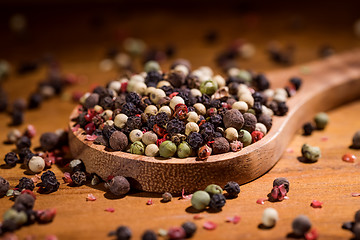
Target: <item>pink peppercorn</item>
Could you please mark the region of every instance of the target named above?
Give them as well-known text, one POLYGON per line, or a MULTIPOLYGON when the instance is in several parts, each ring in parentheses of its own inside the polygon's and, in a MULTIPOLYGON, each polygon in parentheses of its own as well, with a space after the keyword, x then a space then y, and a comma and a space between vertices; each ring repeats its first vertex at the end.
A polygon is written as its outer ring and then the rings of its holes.
POLYGON ((85 127, 84 129, 86 133, 87 134, 91 135, 96 129, 96 128, 95 124, 91 122, 92 123, 88 123, 85 127))
POLYGON ((186 237, 186 233, 184 229, 181 227, 171 227, 168 231, 168 235, 169 239, 175 240, 178 239, 184 239, 186 237))
POLYGON ((252 143, 254 143, 262 139, 264 135, 262 132, 258 131, 254 131, 251 133, 252 139, 252 143))

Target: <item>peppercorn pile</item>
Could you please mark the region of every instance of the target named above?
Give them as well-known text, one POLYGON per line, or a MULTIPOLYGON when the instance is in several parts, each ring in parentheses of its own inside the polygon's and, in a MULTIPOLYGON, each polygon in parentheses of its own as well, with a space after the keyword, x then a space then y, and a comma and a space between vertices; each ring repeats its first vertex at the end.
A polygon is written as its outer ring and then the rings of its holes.
POLYGON ((237 151, 263 138, 271 128, 273 115, 282 116, 286 114, 288 110, 286 103, 287 98, 295 94, 301 85, 301 78, 291 78, 287 87, 273 90, 269 89, 270 83, 265 75, 235 68, 229 69, 226 79, 219 75, 215 75, 210 67, 201 67, 193 71, 188 60, 180 59, 173 63, 169 72, 165 73, 161 71, 159 64, 155 61, 150 61, 145 64, 144 72, 109 82, 106 87, 97 86, 91 93, 87 93, 80 99, 81 107, 79 107, 73 130, 77 131, 80 126, 87 135, 87 140, 93 140, 95 144, 100 144, 117 151, 125 151, 133 154, 144 155, 152 157, 159 156, 166 158, 173 157, 185 158, 191 156, 197 156, 199 160, 206 160, 209 155, 237 151))

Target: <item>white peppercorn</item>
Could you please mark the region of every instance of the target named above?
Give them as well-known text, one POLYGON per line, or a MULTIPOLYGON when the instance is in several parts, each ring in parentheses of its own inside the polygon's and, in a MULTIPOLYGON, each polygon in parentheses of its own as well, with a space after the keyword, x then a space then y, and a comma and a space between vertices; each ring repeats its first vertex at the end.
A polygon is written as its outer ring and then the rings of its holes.
POLYGON ((86 100, 86 99, 92 94, 88 92, 86 93, 79 99, 79 103, 82 105, 84 105, 86 100))
POLYGON ((264 137, 267 133, 267 129, 265 125, 261 123, 256 123, 255 130, 255 131, 259 131, 263 133, 264 135, 264 137))
POLYGON ((99 105, 95 105, 94 107, 94 111, 98 113, 102 112, 103 110, 103 108, 99 105))
POLYGON ((280 103, 281 102, 286 102, 287 100, 287 96, 280 94, 275 94, 273 98, 273 100, 280 103))
POLYGON ((150 144, 146 146, 145 151, 145 155, 150 157, 154 157, 159 155, 159 149, 157 145, 155 144, 150 144))
POLYGON ((108 85, 108 89, 111 89, 115 91, 115 92, 119 92, 121 88, 121 83, 118 81, 111 81, 108 85))
POLYGON ((147 131, 149 132, 145 132, 142 137, 142 140, 144 144, 148 145, 152 144, 156 144, 156 143, 158 139, 157 135, 153 132, 151 131, 147 131))
POLYGON ((235 128, 231 127, 230 127, 226 129, 225 132, 225 138, 229 141, 234 141, 238 139, 238 132, 235 128))
POLYGON ((158 110, 156 106, 154 105, 150 105, 146 107, 144 111, 144 113, 152 115, 156 115, 158 112, 158 110))
POLYGON ((158 62, 154 61, 149 61, 145 63, 144 67, 144 71, 147 72, 154 71, 158 71, 160 70, 160 66, 158 62))
POLYGON ((201 115, 205 115, 206 113, 206 107, 201 103, 197 103, 193 105, 195 106, 194 107, 195 109, 197 114, 201 115))
POLYGON ((45 162, 43 158, 39 156, 34 156, 29 160, 28 165, 29 170, 33 172, 34 173, 40 173, 45 167, 45 162))
POLYGON ((114 121, 115 126, 119 128, 121 128, 125 127, 126 123, 127 123, 127 119, 128 119, 127 115, 121 113, 121 114, 116 115, 114 121))
POLYGON ((17 129, 13 129, 9 131, 7 135, 7 141, 10 143, 16 143, 21 136, 22 136, 21 132, 17 129))
POLYGON ((102 114, 101 112, 101 117, 106 121, 110 119, 112 117, 113 113, 113 111, 111 110, 105 110, 102 114))
POLYGON ((239 97, 242 95, 246 94, 250 94, 251 96, 251 93, 247 85, 243 84, 239 84, 237 94, 238 98, 239 97))
POLYGON ((141 130, 137 129, 133 130, 132 130, 129 135, 129 138, 131 142, 140 141, 141 141, 141 140, 143 136, 143 134, 141 130))
POLYGON ((235 109, 239 110, 242 113, 244 113, 248 111, 248 104, 246 102, 242 101, 236 101, 236 102, 232 104, 232 108, 235 109))
POLYGON ((186 124, 185 127, 185 135, 187 135, 187 136, 191 134, 189 133, 195 132, 199 132, 199 128, 198 124, 197 124, 194 122, 190 122, 186 124))
POLYGON ((263 213, 262 220, 262 224, 266 227, 270 228, 274 226, 275 226, 276 222, 277 222, 279 217, 278 216, 278 212, 273 208, 266 208, 263 213))
POLYGON ((154 87, 147 87, 146 91, 145 91, 144 95, 148 96, 149 95, 157 89, 154 87))
POLYGON ((165 112, 168 117, 170 118, 172 114, 172 109, 171 111, 170 107, 165 105, 166 106, 162 106, 159 110, 158 113, 163 112, 165 112))
POLYGON ((272 98, 273 97, 275 93, 274 90, 269 88, 270 89, 267 89, 263 92, 264 96, 268 98, 272 98))
POLYGON ((114 121, 112 120, 107 120, 104 124, 109 126, 113 126, 114 125, 114 121))
POLYGON ((139 82, 135 84, 133 88, 133 91, 141 95, 143 95, 145 92, 147 88, 147 85, 143 82, 139 82))
POLYGON ((184 100, 182 100, 184 99, 178 96, 176 96, 174 97, 170 100, 170 104, 169 105, 172 110, 174 110, 176 105, 179 104, 185 104, 184 100))
POLYGON ((188 115, 187 121, 190 122, 192 122, 197 123, 199 120, 199 115, 195 112, 189 112, 188 115))
POLYGON ((181 65, 177 65, 174 69, 176 71, 181 72, 185 75, 183 76, 187 76, 189 74, 189 70, 186 66, 179 64, 181 65))
POLYGON ((249 108, 253 107, 254 103, 254 99, 251 94, 241 94, 239 97, 239 101, 243 101, 246 102, 249 107, 249 108))
POLYGON ((164 86, 171 86, 170 82, 169 82, 165 80, 158 82, 157 86, 155 87, 160 88, 164 86))
POLYGON ((191 94, 195 97, 200 96, 202 96, 202 94, 200 90, 195 88, 194 88, 190 90, 191 94))
POLYGON ((220 75, 217 75, 213 77, 213 79, 217 84, 219 89, 220 88, 226 86, 226 82, 224 78, 220 75))
POLYGON ((161 99, 165 97, 166 97, 166 93, 161 89, 155 89, 150 95, 150 99, 153 103, 157 104, 159 101, 161 99))

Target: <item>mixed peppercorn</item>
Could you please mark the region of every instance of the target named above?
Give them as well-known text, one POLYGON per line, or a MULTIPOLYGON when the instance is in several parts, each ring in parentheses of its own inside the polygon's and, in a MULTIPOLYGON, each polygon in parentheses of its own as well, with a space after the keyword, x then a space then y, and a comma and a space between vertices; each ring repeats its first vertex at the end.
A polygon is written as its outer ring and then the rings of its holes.
POLYGON ((144 72, 109 82, 106 87, 98 86, 91 92, 85 94, 80 100, 81 106, 78 110, 78 116, 74 118, 76 131, 80 126, 94 143, 103 145, 117 151, 125 151, 135 154, 153 157, 160 156, 165 158, 174 157, 184 158, 196 155, 198 160, 205 160, 212 154, 219 154, 231 151, 239 151, 244 147, 256 142, 263 138, 271 128, 273 115, 284 116, 288 110, 286 103, 287 98, 292 96, 301 86, 301 78, 291 78, 287 87, 271 90, 269 81, 264 74, 256 74, 250 71, 234 68, 228 69, 228 75, 226 79, 219 75, 215 75, 210 67, 201 67, 193 71, 188 60, 180 59, 172 63, 170 71, 166 73, 162 72, 158 63, 154 61, 147 62, 144 67, 144 72))

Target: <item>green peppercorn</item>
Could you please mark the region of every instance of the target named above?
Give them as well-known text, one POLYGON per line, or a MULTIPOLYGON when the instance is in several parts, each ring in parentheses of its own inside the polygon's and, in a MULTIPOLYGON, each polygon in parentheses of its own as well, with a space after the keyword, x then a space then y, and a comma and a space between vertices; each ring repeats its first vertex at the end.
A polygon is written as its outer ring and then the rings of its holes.
POLYGON ((130 148, 130 152, 133 154, 142 155, 144 155, 145 151, 145 146, 142 142, 138 141, 136 141, 132 144, 131 144, 130 148))
POLYGON ((149 61, 145 63, 144 67, 144 71, 147 72, 154 71, 158 71, 160 70, 160 66, 158 62, 154 61, 149 61))
POLYGON ((217 83, 215 81, 211 80, 207 80, 203 82, 202 82, 200 86, 200 89, 201 93, 206 94, 210 96, 215 93, 218 88, 217 83))
POLYGON ((243 129, 242 128, 239 132, 239 136, 238 140, 242 142, 244 147, 245 147, 251 144, 252 142, 252 138, 251 134, 247 131, 243 129))
POLYGON ((216 194, 222 194, 223 192, 222 188, 219 186, 215 184, 211 184, 207 186, 204 191, 205 191, 211 195, 216 194))
POLYGON ((307 144, 304 144, 302 147, 301 152, 303 157, 309 161, 312 162, 316 162, 321 156, 321 152, 319 147, 313 147, 307 144))
POLYGON ((159 150, 160 156, 167 158, 174 156, 177 150, 176 144, 171 141, 167 140, 160 144, 159 150))
POLYGON ((316 124, 317 129, 321 130, 325 128, 328 123, 329 119, 328 115, 326 113, 322 112, 318 113, 315 117, 314 120, 316 124))
POLYGON ((11 208, 4 213, 3 217, 3 221, 6 221, 11 220, 15 222, 18 227, 26 223, 27 221, 27 216, 25 212, 23 211, 21 211, 19 212, 12 208, 11 208))
POLYGON ((191 199, 191 203, 194 208, 201 211, 202 210, 204 210, 209 204, 211 199, 209 194, 205 191, 198 191, 194 193, 191 199))
POLYGON ((192 152, 192 148, 190 146, 187 142, 183 142, 181 143, 180 143, 177 149, 177 154, 179 158, 185 158, 190 156, 192 152))

